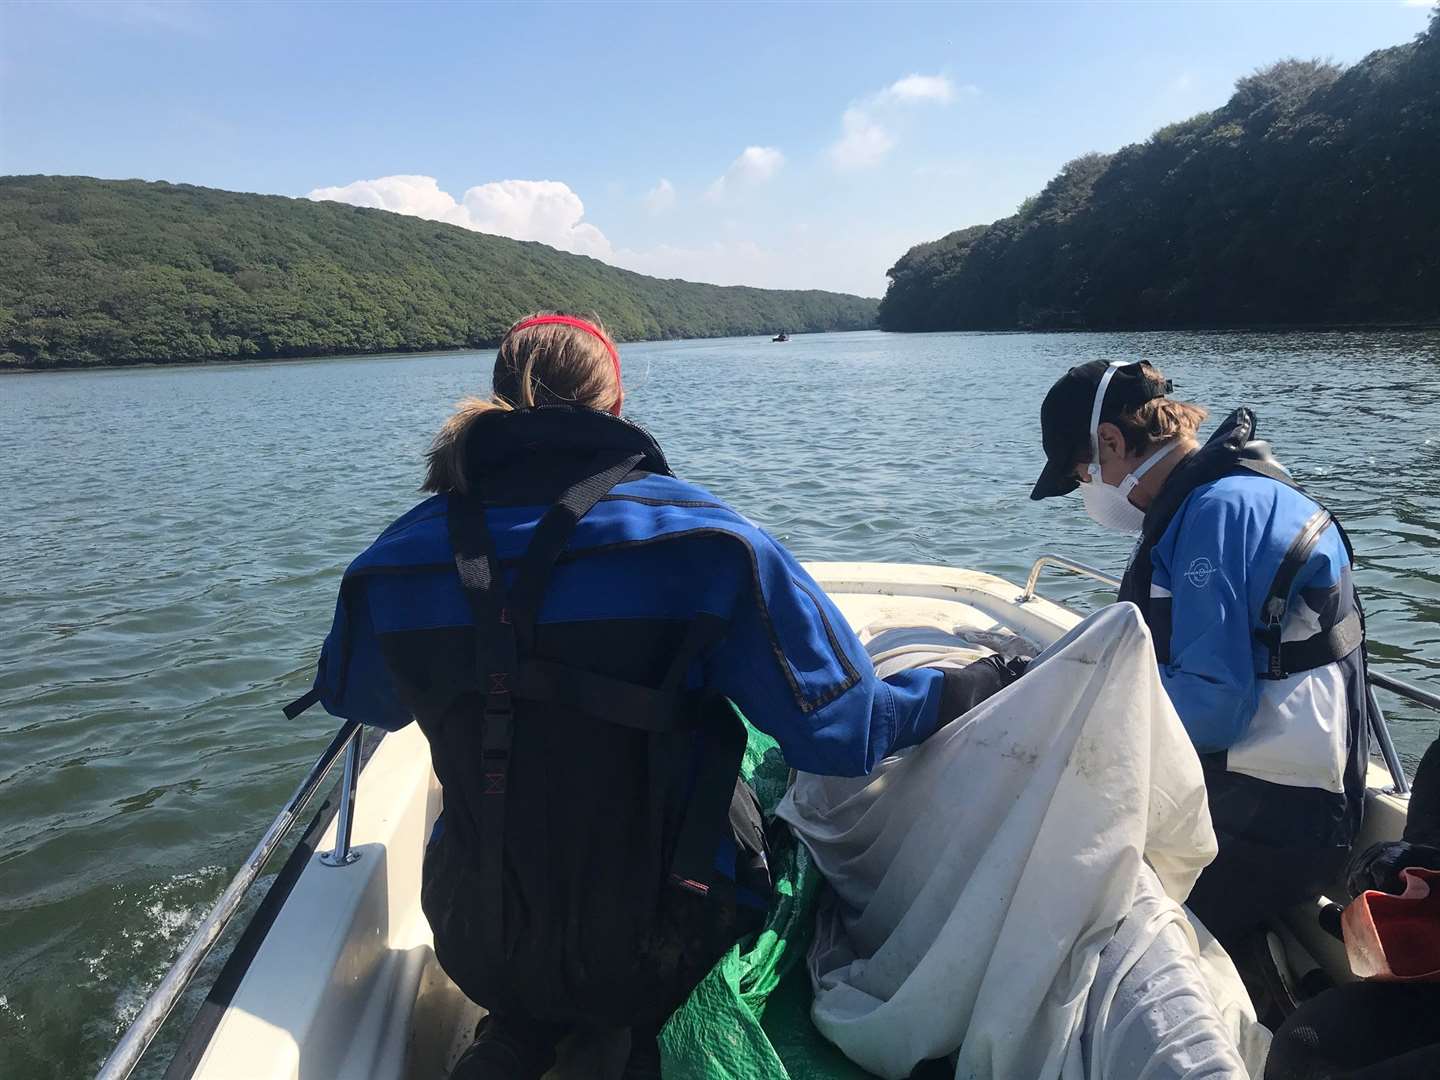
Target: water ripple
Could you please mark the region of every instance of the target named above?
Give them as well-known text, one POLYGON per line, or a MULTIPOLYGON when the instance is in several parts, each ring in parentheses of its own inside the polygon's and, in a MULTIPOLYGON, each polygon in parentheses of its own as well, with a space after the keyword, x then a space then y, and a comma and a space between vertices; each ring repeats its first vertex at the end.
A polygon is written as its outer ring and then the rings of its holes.
MULTIPOLYGON (((277 710, 307 687, 343 567, 388 521, 414 503, 427 442, 456 399, 483 388, 493 354, 471 354, 32 376, 0 380, 0 749, 0 1076, 67 1077, 91 1072, 162 971, 169 953, 218 891, 328 735, 332 722, 317 710, 290 723, 277 710)), ((831 335, 798 337, 783 348, 753 339, 635 345, 624 350, 633 416, 657 434, 679 473, 710 487, 781 537, 803 558, 945 562, 1020 577, 1041 550, 1062 550, 1118 571, 1127 545, 1094 529, 1073 500, 1032 505, 1026 494, 1040 461, 1035 419, 1046 387, 1066 365, 1100 357, 1148 356, 1175 379, 1178 393, 1223 411, 1243 403, 1258 410, 1261 433, 1352 529, 1377 657, 1399 677, 1440 676, 1440 381, 1440 334, 1346 332, 1322 334, 831 335)), ((1392 709, 1402 754, 1413 764, 1435 730, 1415 708, 1392 709)), ((1103 598, 1090 584, 1057 578, 1047 591, 1083 603, 1103 598)))

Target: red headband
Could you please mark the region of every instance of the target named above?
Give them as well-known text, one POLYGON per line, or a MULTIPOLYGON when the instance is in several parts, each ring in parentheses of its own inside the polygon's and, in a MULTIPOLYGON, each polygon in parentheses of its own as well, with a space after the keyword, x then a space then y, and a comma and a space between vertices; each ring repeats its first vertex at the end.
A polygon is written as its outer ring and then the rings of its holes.
MULTIPOLYGON (((584 320, 572 316, 553 314, 555 315, 539 315, 524 320, 510 329, 506 336, 540 325, 563 325, 584 331, 601 341, 605 346, 612 361, 617 384, 621 384, 621 367, 617 349, 607 336, 596 326, 584 320)), ((618 398, 611 410, 614 415, 619 416, 621 403, 618 398)))

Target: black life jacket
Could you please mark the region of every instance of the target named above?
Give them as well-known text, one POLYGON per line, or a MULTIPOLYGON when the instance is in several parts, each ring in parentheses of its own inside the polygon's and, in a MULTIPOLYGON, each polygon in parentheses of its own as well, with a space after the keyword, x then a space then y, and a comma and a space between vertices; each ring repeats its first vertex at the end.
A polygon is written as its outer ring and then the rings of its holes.
POLYGON ((1262 603, 1261 626, 1252 631, 1269 658, 1260 679, 1277 680, 1342 661, 1346 664, 1349 752, 1343 779, 1344 794, 1309 788, 1290 787, 1227 771, 1227 752, 1201 754, 1215 827, 1223 845, 1227 833, 1281 846, 1349 846, 1358 834, 1362 820, 1369 741, 1364 617, 1358 593, 1352 588, 1352 608, 1340 621, 1301 642, 1281 642, 1282 629, 1294 582, 1330 524, 1335 526, 1353 567, 1354 555, 1348 535, 1332 513, 1306 492, 1274 458, 1268 443, 1254 438, 1256 421, 1252 410, 1235 409, 1206 444, 1192 453, 1173 471, 1146 512, 1140 538, 1116 596, 1139 607, 1150 629, 1158 662, 1170 662, 1171 629, 1168 610, 1151 601, 1152 552, 1189 496, 1199 487, 1229 475, 1262 476, 1301 492, 1318 507, 1291 543, 1262 603))
MULTIPOLYGON (((425 732, 444 793, 444 826, 427 849, 422 900, 443 969, 478 1004, 556 1022, 626 1026, 655 1011, 654 995, 669 959, 657 953, 657 930, 678 900, 732 903, 735 884, 715 872, 716 852, 730 827, 748 855, 746 887, 767 889, 760 815, 752 792, 737 779, 746 731, 727 701, 683 688, 688 667, 726 631, 721 618, 600 620, 538 624, 547 584, 575 526, 613 487, 635 472, 670 473, 658 446, 639 428, 585 410, 537 409, 477 423, 466 451, 472 493, 450 498, 448 525, 455 564, 475 625, 384 635, 380 646, 398 692, 425 732), (549 504, 511 581, 495 555, 487 515, 500 507, 549 504)), ((718 957, 730 941, 707 943, 718 957)))

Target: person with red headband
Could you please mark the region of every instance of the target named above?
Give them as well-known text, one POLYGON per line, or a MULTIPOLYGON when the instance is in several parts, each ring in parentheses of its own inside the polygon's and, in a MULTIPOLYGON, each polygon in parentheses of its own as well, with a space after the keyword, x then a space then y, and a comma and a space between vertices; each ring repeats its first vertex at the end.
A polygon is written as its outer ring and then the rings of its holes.
POLYGON ((659 1076, 658 1030, 720 957, 762 918, 771 892, 764 829, 755 795, 738 775, 747 734, 736 710, 776 740, 791 767, 813 773, 858 777, 1014 680, 1024 666, 991 657, 959 670, 915 669, 880 678, 845 619, 801 566, 768 534, 709 492, 676 478, 652 436, 621 417, 624 394, 617 348, 597 321, 543 313, 515 323, 499 345, 489 398, 464 400, 433 442, 423 489, 433 494, 386 529, 347 569, 313 690, 287 710, 292 715, 318 700, 332 714, 395 730, 415 719, 428 739, 445 800, 425 855, 421 896, 442 968, 489 1015, 451 1076, 457 1080, 539 1078, 554 1062, 560 1041, 578 1031, 630 1048, 624 1076, 659 1076))

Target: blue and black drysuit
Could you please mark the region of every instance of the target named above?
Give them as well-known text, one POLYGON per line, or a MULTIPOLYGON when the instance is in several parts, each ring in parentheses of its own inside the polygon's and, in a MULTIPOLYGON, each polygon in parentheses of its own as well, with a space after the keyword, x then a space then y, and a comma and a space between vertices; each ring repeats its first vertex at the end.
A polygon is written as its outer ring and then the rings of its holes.
POLYGON ((844 618, 798 563, 765 532, 705 491, 673 477, 655 442, 638 427, 590 409, 546 407, 481 416, 466 438, 467 495, 437 494, 398 519, 347 569, 314 691, 329 712, 392 730, 418 719, 446 797, 444 817, 427 850, 423 899, 442 965, 469 997, 488 1008, 561 1023, 659 1024, 741 931, 745 910, 766 904, 765 843, 752 793, 736 780, 744 733, 726 700, 776 740, 791 767, 821 774, 861 776, 894 751, 917 743, 1014 677, 998 662, 982 662, 957 673, 921 668, 880 680, 844 618))
POLYGON ((1206 444, 1175 469, 1147 511, 1141 540, 1119 593, 1142 608, 1154 639, 1162 681, 1205 766, 1210 807, 1221 850, 1188 899, 1192 910, 1227 944, 1285 907, 1317 894, 1333 881, 1359 831, 1363 810, 1368 738, 1362 615, 1351 579, 1351 559, 1342 529, 1324 509, 1299 490, 1254 436, 1254 414, 1238 409, 1206 444))

